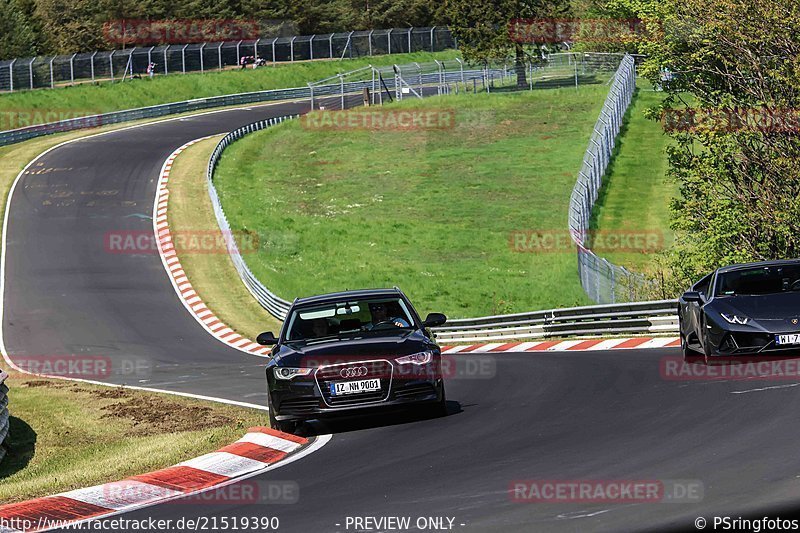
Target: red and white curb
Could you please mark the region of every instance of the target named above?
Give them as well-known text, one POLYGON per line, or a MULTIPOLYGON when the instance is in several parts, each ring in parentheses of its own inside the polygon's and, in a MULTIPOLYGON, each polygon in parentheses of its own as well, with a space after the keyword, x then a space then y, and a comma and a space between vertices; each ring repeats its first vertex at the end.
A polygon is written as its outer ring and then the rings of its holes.
POLYGON ((442 354, 522 352, 598 351, 628 349, 646 349, 676 347, 680 346, 680 339, 676 337, 635 337, 633 338, 594 339, 586 339, 524 342, 496 343, 475 344, 471 345, 442 346, 442 354))
POLYGON ((69 523, 101 518, 181 498, 220 487, 286 464, 324 445, 328 439, 317 437, 311 444, 308 439, 262 427, 253 427, 238 441, 218 450, 164 469, 97 486, 64 492, 56 495, 0 506, 0 532, 27 531, 40 531, 63 526, 69 523))
POLYGON ((174 247, 167 217, 169 196, 169 176, 174 162, 178 155, 191 146, 210 137, 203 137, 189 142, 174 151, 166 160, 161 170, 156 193, 153 220, 159 254, 173 286, 184 305, 199 323, 213 336, 222 342, 238 350, 255 355, 264 356, 270 352, 271 348, 259 345, 251 340, 241 336, 225 324, 207 307, 193 288, 182 267, 174 247))

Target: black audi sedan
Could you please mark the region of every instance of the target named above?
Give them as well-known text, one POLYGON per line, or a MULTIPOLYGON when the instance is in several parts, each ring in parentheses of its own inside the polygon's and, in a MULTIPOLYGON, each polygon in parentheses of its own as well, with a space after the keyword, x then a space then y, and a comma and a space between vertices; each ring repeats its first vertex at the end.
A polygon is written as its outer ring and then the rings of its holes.
POLYGON ((800 259, 731 265, 721 268, 702 278, 680 297, 678 305, 679 324, 681 344, 685 358, 702 356, 706 363, 728 356, 765 356, 769 355, 792 356, 800 355, 800 259))
POLYGON ((279 336, 267 331, 259 335, 256 341, 263 345, 274 345, 266 370, 270 422, 276 429, 291 432, 304 420, 336 415, 360 413, 373 409, 413 406, 429 409, 436 415, 446 415, 445 387, 442 374, 441 351, 429 329, 446 323, 445 315, 431 312, 423 322, 400 288, 359 290, 327 294, 295 300, 289 310, 279 336))

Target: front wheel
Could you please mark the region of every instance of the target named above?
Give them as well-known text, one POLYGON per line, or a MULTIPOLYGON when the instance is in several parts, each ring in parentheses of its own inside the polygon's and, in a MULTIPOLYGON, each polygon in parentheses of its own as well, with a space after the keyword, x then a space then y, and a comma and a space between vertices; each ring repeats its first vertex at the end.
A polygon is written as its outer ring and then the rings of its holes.
POLYGON ((445 390, 444 383, 442 383, 441 390, 441 395, 440 399, 436 403, 432 411, 438 417, 442 417, 447 416, 447 403, 445 390))
POLYGON ((279 421, 276 417, 273 408, 272 404, 270 404, 268 409, 270 425, 272 428, 285 433, 294 433, 297 427, 297 422, 293 421, 279 421))

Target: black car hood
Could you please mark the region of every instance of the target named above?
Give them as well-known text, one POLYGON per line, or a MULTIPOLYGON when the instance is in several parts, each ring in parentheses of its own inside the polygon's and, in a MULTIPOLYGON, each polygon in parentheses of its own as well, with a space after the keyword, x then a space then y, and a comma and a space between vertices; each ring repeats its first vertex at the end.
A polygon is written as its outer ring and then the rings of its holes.
POLYGON ((747 317, 753 320, 771 320, 800 318, 800 291, 787 292, 765 295, 755 295, 751 296, 745 295, 716 297, 711 303, 713 309, 718 312, 747 317))
POLYGON ((325 342, 319 342, 307 344, 290 342, 282 345, 275 358, 282 366, 317 366, 322 362, 328 363, 333 358, 339 358, 342 362, 378 358, 393 358, 435 348, 434 343, 418 331, 405 331, 395 335, 366 335, 362 337, 336 339, 325 342))

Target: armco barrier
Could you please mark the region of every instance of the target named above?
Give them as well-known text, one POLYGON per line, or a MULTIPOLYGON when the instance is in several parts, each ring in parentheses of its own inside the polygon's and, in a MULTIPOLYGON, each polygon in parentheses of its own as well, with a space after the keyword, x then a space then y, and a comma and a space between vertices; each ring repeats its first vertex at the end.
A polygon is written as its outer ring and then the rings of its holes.
POLYGON ((591 336, 626 334, 659 334, 674 333, 678 331, 677 300, 654 301, 557 309, 534 312, 465 319, 449 320, 445 326, 433 329, 439 341, 448 343, 578 336, 582 335, 591 336))
POLYGON ((5 382, 8 376, 6 372, 0 370, 0 462, 5 457, 6 453, 5 442, 9 435, 9 428, 8 393, 9 390, 5 382))

